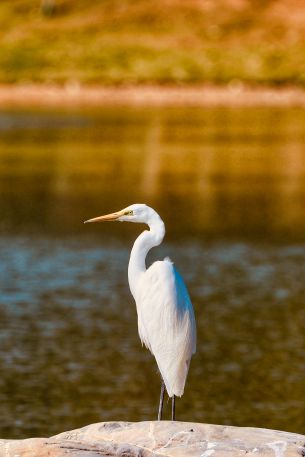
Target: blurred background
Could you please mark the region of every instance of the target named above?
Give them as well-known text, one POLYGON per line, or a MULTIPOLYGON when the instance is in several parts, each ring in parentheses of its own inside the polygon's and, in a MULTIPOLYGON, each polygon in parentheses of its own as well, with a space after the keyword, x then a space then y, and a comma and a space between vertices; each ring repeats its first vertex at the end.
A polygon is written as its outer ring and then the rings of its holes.
POLYGON ((303 0, 189 0, 185 3, 181 0, 97 0, 93 2, 85 0, 1 0, 0 5, 0 82, 101 83, 107 84, 156 82, 161 83, 196 83, 204 81, 223 83, 239 80, 255 83, 295 83, 305 85, 305 13, 303 0))
MULTIPOLYGON (((149 255, 149 262, 169 254, 184 277, 193 300, 198 326, 198 349, 190 369, 184 397, 177 402, 177 420, 272 428, 304 433, 305 323, 304 293, 305 255, 305 111, 294 107, 160 107, 110 106, 90 107, 25 108, 5 106, 0 100, 0 433, 3 439, 50 435, 99 421, 116 420, 136 421, 156 419, 160 382, 154 361, 138 340, 136 310, 127 283, 127 264, 132 243, 143 227, 133 224, 82 225, 84 220, 142 201, 156 208, 166 223, 167 233, 164 243, 149 255)), ((44 85, 132 85, 135 89, 146 83, 184 87, 194 83, 222 84, 229 88, 236 83, 275 86, 288 84, 302 86, 305 80, 304 46, 305 14, 302 1, 218 0, 121 1, 5 0, 0 3, 0 81, 8 91, 17 86, 38 83, 44 85)))

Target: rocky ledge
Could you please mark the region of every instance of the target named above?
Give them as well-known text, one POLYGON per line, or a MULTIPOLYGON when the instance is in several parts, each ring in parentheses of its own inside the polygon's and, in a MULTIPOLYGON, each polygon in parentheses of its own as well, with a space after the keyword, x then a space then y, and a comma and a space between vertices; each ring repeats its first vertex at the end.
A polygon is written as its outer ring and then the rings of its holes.
POLYGON ((22 440, 0 440, 0 457, 109 457, 113 456, 120 457, 211 457, 265 456, 276 457, 305 456, 305 436, 292 433, 262 429, 180 422, 172 422, 168 421, 156 422, 152 421, 135 423, 127 422, 110 422, 93 424, 79 429, 59 434, 50 438, 34 438, 22 440))

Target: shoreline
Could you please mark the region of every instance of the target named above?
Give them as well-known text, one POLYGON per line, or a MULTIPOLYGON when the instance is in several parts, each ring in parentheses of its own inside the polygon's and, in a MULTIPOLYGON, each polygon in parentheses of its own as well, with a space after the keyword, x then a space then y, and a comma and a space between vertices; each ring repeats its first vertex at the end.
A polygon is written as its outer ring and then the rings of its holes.
POLYGON ((162 107, 173 107, 183 106, 196 107, 305 107, 305 89, 293 86, 276 88, 263 86, 248 86, 241 83, 237 83, 224 86, 217 86, 208 84, 193 86, 161 86, 155 85, 121 86, 88 86, 71 83, 64 86, 59 86, 47 84, 0 85, 0 108, 25 107, 92 107, 107 106, 162 107))

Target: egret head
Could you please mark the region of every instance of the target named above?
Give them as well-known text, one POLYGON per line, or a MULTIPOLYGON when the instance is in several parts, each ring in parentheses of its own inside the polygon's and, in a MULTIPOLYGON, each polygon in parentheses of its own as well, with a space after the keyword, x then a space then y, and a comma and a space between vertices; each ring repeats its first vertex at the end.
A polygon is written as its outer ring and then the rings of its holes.
POLYGON ((149 224, 150 223, 157 219, 160 219, 159 215, 150 207, 144 204, 133 204, 119 211, 113 213, 87 220, 85 223, 101 222, 106 221, 115 221, 141 223, 149 224))

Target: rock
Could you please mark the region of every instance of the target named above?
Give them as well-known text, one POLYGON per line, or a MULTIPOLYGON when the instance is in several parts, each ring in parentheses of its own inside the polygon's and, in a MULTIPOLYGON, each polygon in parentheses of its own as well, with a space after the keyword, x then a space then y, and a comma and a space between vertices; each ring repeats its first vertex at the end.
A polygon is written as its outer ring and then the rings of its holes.
POLYGON ((109 457, 113 456, 122 457, 222 457, 254 456, 279 457, 305 456, 305 436, 292 433, 262 429, 180 422, 160 421, 134 423, 130 422, 109 422, 93 424, 80 429, 62 433, 50 438, 36 438, 21 440, 0 440, 0 457, 109 457))

